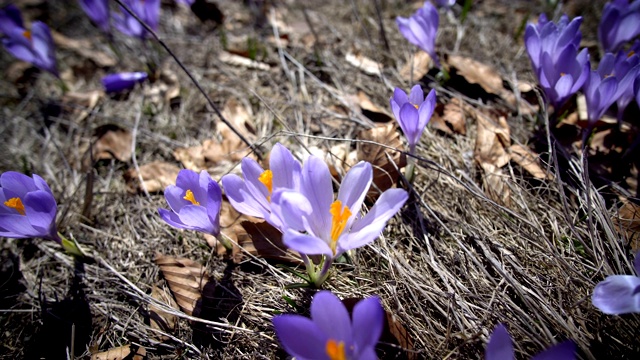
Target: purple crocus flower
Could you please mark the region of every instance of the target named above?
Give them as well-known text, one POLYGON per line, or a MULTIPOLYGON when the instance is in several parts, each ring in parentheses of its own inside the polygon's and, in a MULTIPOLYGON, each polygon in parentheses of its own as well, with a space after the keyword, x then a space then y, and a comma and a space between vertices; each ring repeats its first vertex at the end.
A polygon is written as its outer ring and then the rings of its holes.
POLYGON ((429 1, 425 1, 424 6, 409 18, 397 17, 396 22, 401 33, 409 42, 417 46, 430 55, 437 67, 441 66, 440 65, 435 49, 435 43, 439 22, 439 16, 437 10, 429 1))
POLYGON ((165 190, 165 198, 171 209, 172 210, 158 209, 159 213, 163 220, 173 227, 190 230, 198 231, 216 236, 220 235, 220 226, 219 219, 222 200, 222 192, 217 182, 213 181, 207 172, 203 171, 199 174, 191 170, 180 170, 175 185, 169 185, 165 190))
POLYGON ((122 72, 124 73, 109 74, 102 78, 102 83, 107 93, 119 92, 125 90, 131 89, 138 83, 142 82, 147 79, 148 75, 146 72, 122 72))
POLYGON ((581 38, 579 27, 582 21, 582 17, 576 17, 570 23, 567 16, 563 15, 557 24, 548 20, 542 13, 539 18, 538 24, 528 24, 525 31, 525 45, 534 71, 542 88, 546 95, 548 100, 556 109, 564 104, 566 100, 578 91, 583 85, 588 77, 590 67, 588 49, 584 49, 578 54, 578 48, 581 38))
POLYGON ((300 162, 296 160, 288 149, 278 142, 272 149, 269 160, 269 170, 264 170, 255 160, 248 158, 243 158, 241 166, 244 179, 234 174, 224 175, 221 180, 229 201, 235 209, 241 213, 266 220, 273 225, 282 230, 283 222, 271 214, 272 202, 272 194, 279 189, 299 190, 300 186, 301 168, 300 162))
MULTIPOLYGON (((152 29, 156 31, 159 22, 160 0, 123 0, 122 2, 145 23, 152 29)), ((127 35, 144 39, 148 33, 141 24, 132 16, 125 9, 121 9, 121 13, 113 14, 114 25, 118 30, 127 35)))
POLYGON ((427 124, 430 120, 434 111, 436 103, 436 97, 435 88, 430 91, 426 98, 420 85, 415 85, 408 95, 400 88, 395 88, 393 97, 390 100, 391 107, 396 118, 408 141, 411 155, 415 153, 415 147, 419 140, 427 124))
POLYGON ((110 12, 108 2, 108 0, 78 0, 82 8, 87 15, 103 32, 108 33, 110 30, 110 12))
POLYGON ((615 0, 605 4, 598 31, 598 35, 603 48, 607 52, 612 52, 617 50, 625 43, 640 35, 640 0, 636 0, 629 4, 629 0, 615 0))
POLYGON ((25 238, 38 237, 55 241, 61 243, 62 241, 58 234, 55 221, 57 212, 57 204, 51 191, 45 180, 35 174, 31 177, 17 172, 9 171, 0 175, 0 236, 12 238, 25 238))
POLYGON ((456 0, 436 0, 436 5, 440 7, 450 8, 451 7, 456 4, 456 0))
POLYGON ((640 41, 636 41, 629 51, 620 50, 616 56, 612 72, 612 74, 619 80, 617 101, 618 115, 618 120, 622 121, 624 111, 628 105, 634 98, 634 82, 640 70, 638 66, 640 63, 640 41))
MULTIPOLYGON (((515 355, 512 340, 506 328, 503 324, 498 324, 490 336, 489 341, 485 350, 485 360, 515 360, 515 355)), ((566 360, 575 359, 575 344, 571 341, 566 341, 553 346, 533 357, 532 360, 566 360)))
POLYGON ((15 5, 10 5, 0 10, 0 32, 4 34, 2 41, 4 46, 12 55, 21 60, 28 62, 41 69, 58 76, 57 65, 55 55, 55 46, 49 29, 44 23, 37 21, 32 22, 31 32, 24 27, 20 11, 15 5))
POLYGON ((297 359, 318 359, 335 360, 340 359, 363 360, 373 360, 377 359, 375 347, 382 333, 384 322, 384 311, 378 297, 370 297, 360 301, 354 306, 352 319, 343 303, 335 295, 328 291, 320 291, 313 298, 310 309, 311 318, 289 314, 274 316, 273 321, 274 329, 284 349, 297 359))
MULTIPOLYGON (((629 313, 636 313, 640 312, 640 277, 631 275, 612 275, 596 285, 592 298, 592 304, 606 314, 615 315, 629 313)), ((636 255, 634 266, 636 274, 640 275, 640 255, 636 255)))
MULTIPOLYGON (((618 90, 619 80, 612 74, 615 61, 614 54, 608 53, 602 59, 597 70, 590 72, 589 79, 585 82, 583 92, 584 90, 587 106, 587 114, 589 123, 593 124, 603 116, 605 112, 619 97, 618 90)), ((628 79, 632 85, 634 78, 628 79)))
POLYGON ((335 201, 331 175, 326 163, 320 157, 312 156, 305 161, 302 171, 302 183, 300 192, 284 191, 274 195, 272 200, 276 205, 281 219, 286 222, 287 228, 283 236, 284 245, 305 255, 324 255, 328 263, 348 250, 360 247, 372 242, 380 235, 388 220, 398 212, 408 198, 407 192, 402 189, 389 189, 384 192, 367 214, 363 217, 359 215, 360 208, 372 182, 372 168, 369 162, 361 162, 352 167, 345 176, 335 201))

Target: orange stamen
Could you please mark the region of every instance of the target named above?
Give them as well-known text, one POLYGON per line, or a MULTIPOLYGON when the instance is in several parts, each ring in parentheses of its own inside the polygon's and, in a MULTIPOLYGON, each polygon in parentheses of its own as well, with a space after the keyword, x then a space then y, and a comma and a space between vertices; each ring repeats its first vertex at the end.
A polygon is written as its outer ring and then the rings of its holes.
POLYGON ((336 254, 337 241, 340 236, 344 230, 347 224, 348 220, 352 214, 348 206, 342 206, 341 200, 337 200, 332 203, 330 209, 330 213, 332 216, 331 243, 330 246, 332 250, 334 255, 336 254))
POLYGON ((30 31, 29 30, 25 30, 22 35, 30 41, 32 40, 32 36, 30 31))
POLYGON ((627 58, 628 56, 628 58, 634 55, 635 53, 635 51, 631 50, 628 54, 627 58))
POLYGON ((20 198, 16 197, 14 197, 4 202, 4 205, 8 207, 16 210, 21 215, 25 215, 25 208, 20 198))
POLYGON ((345 345, 343 341, 338 342, 332 339, 329 339, 326 345, 326 352, 331 360, 345 360, 347 359, 345 351, 345 345))
POLYGON ((187 190, 185 196, 182 198, 184 199, 191 202, 194 205, 199 205, 201 204, 197 201, 196 200, 192 191, 191 190, 187 190))
MULTIPOLYGON (((273 175, 271 170, 266 170, 259 176, 258 180, 265 185, 267 189, 269 194, 271 194, 273 189, 273 182, 272 184, 273 175)), ((270 196, 267 196, 267 198, 270 202, 270 196)))

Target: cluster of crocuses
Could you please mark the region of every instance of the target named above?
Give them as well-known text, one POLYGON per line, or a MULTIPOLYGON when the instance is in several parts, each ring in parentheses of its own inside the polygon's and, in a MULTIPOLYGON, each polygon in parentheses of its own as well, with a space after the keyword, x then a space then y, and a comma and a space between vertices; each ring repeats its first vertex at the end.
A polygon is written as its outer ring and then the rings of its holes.
POLYGON ((602 58, 597 69, 592 71, 587 49, 578 50, 582 35, 579 29, 583 18, 577 17, 570 21, 564 14, 557 23, 548 20, 544 14, 540 16, 537 24, 528 24, 525 33, 525 45, 534 71, 549 103, 558 111, 574 93, 582 89, 586 99, 589 124, 592 127, 614 103, 617 103, 618 118, 621 122, 626 107, 634 98, 640 95, 636 89, 640 85, 640 81, 636 81, 640 73, 640 58, 637 52, 639 46, 638 41, 625 50, 624 45, 640 33, 640 0, 636 0, 630 4, 628 0, 618 0, 606 4, 599 28, 599 35, 602 46, 606 53, 602 58))

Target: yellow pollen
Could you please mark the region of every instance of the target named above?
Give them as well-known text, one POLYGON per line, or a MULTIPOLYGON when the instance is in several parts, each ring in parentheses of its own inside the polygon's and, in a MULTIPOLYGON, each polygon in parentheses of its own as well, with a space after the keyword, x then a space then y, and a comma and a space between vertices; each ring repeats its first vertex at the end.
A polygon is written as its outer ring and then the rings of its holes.
POLYGON ((331 360, 345 360, 347 359, 345 351, 345 345, 343 341, 338 342, 330 338, 326 345, 326 352, 331 360))
POLYGON ((29 30, 25 30, 22 35, 26 38, 31 41, 32 40, 32 36, 30 31, 29 30))
POLYGON ((25 215, 25 208, 20 198, 16 197, 14 197, 4 202, 4 205, 8 207, 16 210, 21 215, 25 215))
POLYGON ((563 72, 562 73, 561 71, 560 76, 564 76, 567 74, 563 72))
POLYGON ((627 56, 628 58, 634 55, 635 53, 632 49, 628 54, 627 56))
POLYGON ((194 205, 199 205, 201 204, 197 201, 196 200, 192 191, 191 190, 187 190, 185 196, 182 198, 184 199, 191 202, 194 205))
MULTIPOLYGON (((258 180, 265 185, 267 189, 269 194, 271 194, 273 189, 273 186, 272 181, 273 175, 271 170, 266 170, 259 176, 258 180)), ((270 195, 266 197, 270 202, 270 195)))
POLYGON ((342 206, 341 200, 337 200, 332 203, 330 209, 330 213, 332 216, 331 243, 330 246, 335 256, 336 253, 337 240, 344 230, 347 224, 348 219, 352 214, 348 206, 342 206))
POLYGON ((417 109, 419 109, 419 105, 415 104, 411 104, 417 109))

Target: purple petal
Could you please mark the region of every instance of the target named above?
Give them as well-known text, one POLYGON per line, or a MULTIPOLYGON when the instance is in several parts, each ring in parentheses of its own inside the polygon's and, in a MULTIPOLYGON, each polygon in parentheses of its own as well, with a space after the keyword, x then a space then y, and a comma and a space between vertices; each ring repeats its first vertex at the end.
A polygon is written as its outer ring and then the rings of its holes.
POLYGON ((208 185, 207 198, 206 210, 212 227, 212 234, 216 236, 220 233, 220 213, 222 202, 222 193, 220 187, 217 182, 211 180, 208 185))
POLYGON ((640 294, 636 292, 640 286, 640 278, 635 276, 627 275, 612 275, 596 285, 592 298, 592 304, 606 314, 610 314, 614 315, 627 313, 640 312, 640 294))
POLYGON ((393 99, 399 107, 410 101, 407 95, 403 90, 399 88, 395 88, 394 91, 393 99))
POLYGON ((570 360, 575 359, 576 347, 574 341, 565 341, 565 342, 555 345, 540 353, 533 357, 532 356, 532 360, 570 360))
POLYGON ((422 89, 420 85, 416 85, 412 87, 408 96, 409 102, 415 105, 417 105, 421 104, 424 100, 424 94, 422 89))
POLYGON ((283 235, 283 242, 287 247, 299 252, 299 253, 309 255, 326 255, 333 258, 333 252, 327 243, 321 239, 317 237, 300 233, 289 228, 283 235))
POLYGON ((34 229, 29 220, 27 216, 16 214, 0 214, 0 233, 2 237, 19 238, 37 237, 41 236, 41 232, 34 229))
POLYGON ((309 219, 312 233, 322 239, 329 239, 331 230, 332 220, 330 212, 330 207, 333 202, 334 194, 333 196, 332 178, 327 165, 321 158, 314 156, 310 156, 305 162, 303 166, 303 193, 309 201, 314 212, 309 219))
POLYGON ((209 219, 206 208, 202 206, 194 205, 188 205, 183 207, 177 215, 179 218, 181 223, 186 226, 184 227, 192 230, 199 231, 211 234, 216 235, 213 225, 209 219))
POLYGON ((274 326, 275 331, 283 347, 289 354, 298 358, 315 359, 327 359, 326 348, 326 344, 329 339, 311 319, 297 315, 280 315, 274 317, 272 321, 274 326))
POLYGON ((564 74, 566 75, 560 77, 555 86, 555 91, 559 98, 563 98, 568 97, 572 94, 571 90, 574 83, 573 78, 571 74, 564 74))
POLYGON ((32 25, 32 37, 33 47, 37 57, 34 61, 34 65, 53 74, 53 75, 58 76, 57 64, 55 54, 55 45, 49 29, 47 25, 36 20, 32 25))
POLYGON ((181 219, 172 211, 161 208, 158 209, 159 214, 164 221, 171 226, 181 229, 189 229, 191 228, 182 223, 181 219))
POLYGON ((400 110, 400 116, 398 120, 401 127, 410 146, 415 146, 417 143, 421 134, 422 133, 418 133, 419 115, 418 111, 412 104, 408 103, 402 106, 400 110))
POLYGON ((363 201, 368 191, 372 181, 373 173, 371 164, 367 162, 361 161, 350 169, 345 176, 340 187, 337 199, 341 201, 343 206, 347 206, 352 213, 352 219, 356 216, 360 210, 363 201))
POLYGON ((0 32, 4 33, 5 35, 9 35, 18 32, 20 33, 24 31, 24 27, 20 11, 15 5, 11 4, 0 10, 0 32))
POLYGON ((184 191, 182 195, 183 197, 187 190, 191 190, 193 194, 195 199, 199 202, 203 201, 206 197, 206 187, 202 189, 200 181, 200 175, 196 172, 188 169, 184 169, 179 171, 176 181, 176 186, 184 191))
POLYGON ((287 226, 287 227, 297 231, 307 231, 308 223, 305 218, 309 217, 313 213, 313 209, 306 197, 300 193, 292 191, 279 190, 274 193, 272 200, 272 213, 276 213, 281 222, 287 226))
POLYGON ((515 359, 515 355, 511 338, 507 331, 506 327, 502 324, 498 324, 490 336, 488 343, 485 350, 485 360, 502 360, 515 359))
POLYGON ((352 344, 352 330, 350 316, 342 301, 329 291, 319 291, 313 298, 310 309, 312 321, 326 334, 332 339, 338 341, 342 341, 346 344, 352 344))
POLYGON ((40 232, 39 236, 51 239, 57 238, 57 234, 55 221, 57 210, 57 205, 55 200, 51 194, 42 190, 38 190, 29 193, 24 197, 23 202, 25 209, 25 215, 33 227, 33 228, 40 232))
POLYGON ((234 174, 230 174, 222 177, 221 181, 228 199, 231 204, 237 211, 246 215, 252 216, 260 218, 264 218, 269 211, 262 202, 257 201, 249 191, 246 186, 244 181, 238 176, 234 174))
POLYGON ((418 130, 421 135, 426 126, 430 120, 435 109, 436 101, 436 93, 434 88, 429 93, 424 101, 420 104, 418 111, 419 115, 419 119, 418 130))
POLYGON ((177 213, 182 207, 193 204, 189 201, 184 199, 185 194, 185 190, 181 188, 174 185, 168 185, 164 192, 165 199, 168 204, 173 211, 177 213))
POLYGON ((270 170, 272 171, 273 177, 272 181, 274 189, 279 188, 284 188, 297 190, 300 188, 301 168, 300 163, 296 160, 288 149, 279 143, 277 143, 272 150, 270 154, 270 170))
POLYGON ((542 49, 541 44, 540 38, 535 26, 532 24, 528 24, 525 30, 525 36, 524 34, 525 42, 525 46, 531 62, 533 66, 535 73, 540 65, 540 54, 542 49))
POLYGON ((38 188, 35 184, 33 179, 30 177, 21 173, 12 171, 8 171, 0 175, 0 186, 4 189, 8 189, 15 193, 18 197, 23 198, 29 192, 38 190, 38 188))
POLYGON ((360 350, 368 348, 374 349, 382 333, 385 315, 379 298, 374 296, 360 301, 355 306, 353 310, 353 337, 358 349, 360 350))
POLYGON ((396 23, 398 26, 400 33, 412 44, 417 45, 419 42, 409 25, 410 19, 406 18, 398 17, 396 19, 396 23))
POLYGON ((131 89, 135 87, 135 85, 147 79, 148 75, 146 72, 122 72, 124 73, 109 74, 102 78, 102 83, 107 93, 121 92, 122 91, 131 89))
POLYGON ((266 185, 259 181, 259 177, 264 173, 264 169, 253 159, 245 157, 242 161, 241 166, 245 184, 247 189, 256 201, 260 203, 265 209, 269 209, 269 205, 267 199, 270 195, 266 185))
POLYGON ((635 268, 636 275, 640 276, 640 254, 636 254, 636 256, 634 262, 634 270, 635 268))

